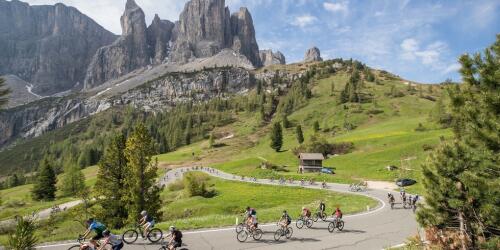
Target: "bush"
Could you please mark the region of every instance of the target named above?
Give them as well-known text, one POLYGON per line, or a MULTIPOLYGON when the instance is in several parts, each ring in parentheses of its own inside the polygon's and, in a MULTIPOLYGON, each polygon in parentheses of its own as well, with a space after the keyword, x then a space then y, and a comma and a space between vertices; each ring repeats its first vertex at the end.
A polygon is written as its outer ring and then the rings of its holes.
POLYGON ((367 109, 366 114, 371 114, 375 115, 379 114, 384 113, 384 111, 379 109, 370 109, 372 110, 368 110, 367 109))
POLYGON ((420 132, 427 130, 426 129, 423 125, 422 123, 419 123, 417 128, 415 128, 415 131, 420 132))
POLYGON ((184 184, 185 190, 186 192, 189 197, 199 196, 203 197, 208 198, 215 196, 216 193, 215 190, 208 190, 207 187, 208 176, 203 174, 195 173, 187 173, 184 177, 183 182, 184 180, 184 184))
POLYGON ((267 162, 263 162, 261 166, 259 168, 267 169, 276 171, 281 172, 289 172, 289 170, 284 166, 282 166, 276 165, 272 163, 265 161, 267 162))
POLYGON ((422 145, 423 150, 425 151, 429 151, 434 149, 434 146, 427 144, 423 144, 425 145, 422 145))

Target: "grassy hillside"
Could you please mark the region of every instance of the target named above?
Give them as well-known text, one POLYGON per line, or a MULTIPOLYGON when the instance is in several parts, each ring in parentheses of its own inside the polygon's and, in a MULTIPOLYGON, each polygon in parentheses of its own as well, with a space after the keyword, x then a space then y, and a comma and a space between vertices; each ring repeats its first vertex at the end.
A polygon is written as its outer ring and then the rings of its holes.
MULTIPOLYGON (((365 82, 364 91, 373 95, 372 101, 360 104, 356 103, 339 104, 339 96, 350 74, 344 70, 319 79, 315 77, 309 85, 313 94, 306 104, 288 116, 293 126, 284 130, 284 145, 282 151, 277 153, 270 146, 269 132, 272 122, 280 122, 280 117, 276 115, 273 120, 263 125, 259 121, 259 117, 254 113, 239 113, 234 123, 214 130, 219 134, 232 136, 218 141, 223 147, 208 149, 208 142, 199 142, 158 157, 166 165, 202 164, 215 166, 226 171, 247 176, 270 177, 282 176, 298 179, 303 177, 348 183, 363 180, 377 180, 392 181, 400 177, 408 177, 420 180, 420 165, 426 158, 430 149, 439 142, 440 137, 449 137, 451 132, 430 121, 429 117, 436 104, 435 100, 441 96, 441 87, 415 84, 408 86, 408 82, 382 72, 375 71, 377 82, 365 82), (329 157, 323 165, 335 168, 336 174, 332 176, 313 174, 298 175, 297 170, 298 161, 292 150, 299 145, 295 135, 295 126, 301 124, 306 141, 314 134, 313 125, 317 121, 320 125, 320 130, 316 135, 330 142, 353 142, 354 150, 347 154, 329 157), (259 165, 266 161, 283 167, 283 171, 262 170, 259 165), (385 170, 388 165, 399 167, 396 171, 385 170), (345 129, 345 123, 354 125, 354 129, 345 129), (391 96, 390 92, 396 92, 398 97, 391 96), (334 83, 334 92, 330 91, 334 83)), ((417 183, 411 190, 420 191, 421 186, 417 183)))

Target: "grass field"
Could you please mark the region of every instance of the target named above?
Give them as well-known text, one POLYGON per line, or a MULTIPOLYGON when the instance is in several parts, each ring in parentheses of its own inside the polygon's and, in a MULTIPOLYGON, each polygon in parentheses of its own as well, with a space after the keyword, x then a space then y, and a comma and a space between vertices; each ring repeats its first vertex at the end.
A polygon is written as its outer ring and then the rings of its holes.
POLYGON ((366 206, 377 207, 377 201, 361 196, 336 193, 323 190, 314 190, 297 187, 283 187, 229 181, 208 177, 209 186, 216 189, 217 195, 211 198, 193 197, 178 199, 183 196, 184 190, 174 191, 165 190, 162 196, 166 203, 163 210, 166 221, 159 224, 160 228, 167 229, 171 224, 183 229, 201 228, 234 225, 237 217, 239 218, 247 206, 255 208, 258 212, 259 223, 278 221, 283 210, 287 210, 293 218, 299 214, 302 206, 309 207, 313 211, 318 207, 320 199, 326 202, 328 212, 338 205, 346 213, 354 213, 366 210, 366 206))

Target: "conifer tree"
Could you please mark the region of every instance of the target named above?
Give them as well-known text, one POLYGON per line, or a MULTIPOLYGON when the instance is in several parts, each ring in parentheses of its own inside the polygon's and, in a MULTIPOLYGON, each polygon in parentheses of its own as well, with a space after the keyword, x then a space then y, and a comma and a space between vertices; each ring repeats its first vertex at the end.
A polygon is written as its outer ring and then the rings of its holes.
POLYGON ((153 159, 155 154, 154 143, 152 139, 143 124, 138 124, 126 142, 125 155, 127 162, 125 181, 126 191, 125 198, 127 201, 127 209, 130 221, 136 221, 137 217, 141 211, 146 210, 152 216, 159 219, 161 216, 161 204, 160 193, 161 189, 156 184, 158 165, 157 158, 153 159))
POLYGON ((210 133, 209 140, 209 148, 213 148, 215 144, 215 141, 213 133, 210 133))
POLYGON ((497 35, 497 40, 491 48, 486 49, 484 55, 477 54, 472 59, 469 55, 465 55, 460 58, 461 68, 460 72, 465 83, 461 86, 452 86, 448 90, 451 99, 452 113, 454 124, 454 138, 452 142, 443 143, 431 156, 423 167, 426 204, 418 213, 417 219, 422 226, 434 226, 454 229, 458 224, 459 239, 462 249, 480 249, 479 236, 483 236, 487 240, 498 231, 500 220, 499 200, 500 194, 500 142, 500 96, 500 51, 500 35, 497 35))
POLYGON ((287 115, 284 115, 283 117, 283 121, 282 121, 284 129, 285 128, 289 128, 291 125, 290 121, 288 120, 287 115))
POLYGON ((127 189, 128 188, 125 184, 125 179, 129 174, 127 166, 127 160, 125 156, 125 149, 126 139, 123 134, 117 134, 112 137, 110 142, 106 147, 104 154, 101 160, 98 164, 99 169, 96 183, 94 187, 95 196, 102 209, 100 212, 100 216, 106 224, 114 228, 119 228, 123 227, 128 217, 128 213, 126 209, 127 202, 126 195, 128 194, 127 189))
POLYGON ((11 92, 11 90, 7 88, 5 88, 5 80, 2 78, 0 78, 0 109, 8 103, 8 99, 7 97, 11 92))
POLYGON ((316 132, 314 133, 319 132, 320 128, 319 122, 317 121, 315 121, 313 125, 313 131, 316 132))
POLYGON ((277 122, 278 123, 274 123, 271 133, 271 148, 278 152, 280 151, 283 144, 283 140, 282 129, 281 124, 277 122))
POLYGON ((296 137, 299 144, 302 144, 304 141, 303 131, 302 130, 301 125, 297 125, 296 130, 296 137))
POLYGON ((67 165, 63 175, 61 189, 62 193, 66 196, 73 196, 85 190, 85 184, 84 182, 85 178, 81 170, 77 165, 73 164, 68 164, 70 165, 67 165))
POLYGON ((20 250, 34 250, 36 246, 38 239, 35 235, 36 227, 36 223, 35 218, 31 217, 24 217, 18 216, 15 218, 16 222, 15 229, 8 237, 7 249, 20 250))
POLYGON ((39 172, 32 191, 32 196, 34 200, 44 200, 49 201, 54 200, 56 191, 57 190, 56 185, 57 180, 56 175, 53 168, 50 164, 47 155, 42 161, 39 167, 39 172))

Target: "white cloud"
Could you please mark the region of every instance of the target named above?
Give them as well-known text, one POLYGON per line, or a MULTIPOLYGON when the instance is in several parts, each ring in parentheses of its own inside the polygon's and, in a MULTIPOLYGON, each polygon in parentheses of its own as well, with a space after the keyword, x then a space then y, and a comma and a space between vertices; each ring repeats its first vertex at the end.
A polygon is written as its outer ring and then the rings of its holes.
POLYGON ((325 10, 329 11, 334 13, 339 12, 347 13, 349 10, 348 6, 348 2, 344 1, 342 2, 333 3, 331 2, 327 2, 323 3, 323 6, 325 10))
POLYGON ((454 63, 445 68, 442 72, 442 74, 446 74, 445 75, 450 73, 454 73, 458 72, 458 71, 461 67, 462 66, 458 63, 454 63))
POLYGON ((297 26, 303 28, 316 22, 317 20, 318 22, 318 18, 309 14, 304 14, 306 15, 303 15, 295 17, 295 18, 291 24, 295 26, 297 26))

